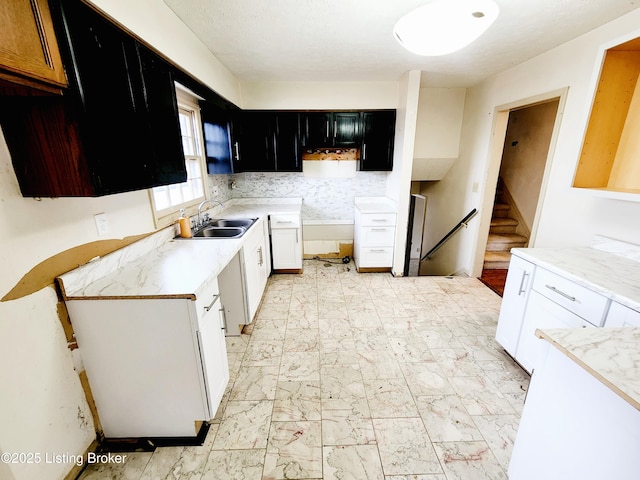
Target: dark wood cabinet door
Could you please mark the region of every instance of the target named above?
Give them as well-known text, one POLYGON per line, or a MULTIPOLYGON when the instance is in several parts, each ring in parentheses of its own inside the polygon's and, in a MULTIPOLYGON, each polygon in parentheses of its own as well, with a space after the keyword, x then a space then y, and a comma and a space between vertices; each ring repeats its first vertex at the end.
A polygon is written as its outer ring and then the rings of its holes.
POLYGON ((146 114, 146 128, 141 128, 141 138, 151 152, 154 163, 154 169, 153 182, 154 186, 185 182, 187 178, 186 168, 181 136, 175 86, 171 67, 162 59, 141 44, 137 44, 138 54, 142 71, 142 92, 146 114))
POLYGON ((239 159, 238 163, 241 171, 250 172, 259 172, 276 171, 274 152, 275 132, 273 127, 275 120, 275 112, 261 111, 246 111, 241 114, 236 130, 238 145, 239 159))
POLYGON ((227 174, 234 173, 233 162, 233 157, 234 153, 232 148, 230 132, 231 117, 229 112, 205 101, 200 101, 200 112, 204 142, 204 149, 207 166, 207 170, 209 174, 227 174))
POLYGON ((277 171, 289 171, 293 172, 298 171, 302 171, 302 166, 300 146, 299 123, 299 115, 295 112, 278 112, 276 120, 275 145, 275 150, 274 154, 277 171))
POLYGON ((13 0, 2 2, 2 27, 0 33, 0 79, 5 79, 13 83, 60 93, 67 83, 54 29, 51 14, 47 0, 13 0))
POLYGON ((301 114, 300 125, 302 146, 309 148, 317 148, 330 146, 330 141, 332 137, 331 126, 332 117, 330 112, 306 112, 301 114))
POLYGON ((393 157, 396 110, 381 110, 381 111, 362 112, 362 135, 361 158, 359 165, 359 169, 365 171, 391 171, 393 168, 393 157))
POLYGON ((332 127, 333 137, 331 143, 332 146, 350 148, 355 147, 359 144, 360 136, 360 112, 334 112, 332 115, 332 127))

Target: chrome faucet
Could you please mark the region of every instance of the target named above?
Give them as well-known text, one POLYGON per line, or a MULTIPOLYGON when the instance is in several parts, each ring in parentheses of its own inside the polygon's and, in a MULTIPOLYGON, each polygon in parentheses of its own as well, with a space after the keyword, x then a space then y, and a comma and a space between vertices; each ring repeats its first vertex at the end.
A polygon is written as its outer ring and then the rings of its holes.
POLYGON ((206 203, 210 203, 213 204, 214 202, 219 204, 221 207, 221 209, 224 209, 224 204, 219 201, 210 199, 206 199, 200 203, 198 207, 197 226, 198 227, 202 226, 201 215, 202 208, 206 203))

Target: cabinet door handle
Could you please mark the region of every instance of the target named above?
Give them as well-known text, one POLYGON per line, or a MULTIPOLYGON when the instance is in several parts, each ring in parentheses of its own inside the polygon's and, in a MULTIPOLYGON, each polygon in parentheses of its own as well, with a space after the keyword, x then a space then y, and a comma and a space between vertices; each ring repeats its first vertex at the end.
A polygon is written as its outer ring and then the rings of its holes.
POLYGON ((224 308, 225 307, 223 307, 218 310, 223 313, 222 314, 223 325, 221 329, 225 331, 227 330, 227 325, 226 312, 224 308))
POLYGON ((337 120, 334 120, 334 128, 333 135, 334 141, 335 141, 337 134, 337 120))
POLYGON ((235 156, 235 160, 238 161, 240 160, 239 155, 239 148, 238 141, 236 141, 235 143, 234 141, 235 156))
POLYGON ((363 143, 362 153, 361 157, 363 161, 364 160, 366 159, 366 143, 363 143))
POLYGON ((210 310, 217 301, 219 299, 220 295, 218 294, 214 294, 211 302, 209 305, 204 307, 206 312, 210 311, 210 310))
POLYGON ((262 245, 258 250, 258 265, 261 266, 263 265, 263 256, 262 245))
POLYGON ((329 130, 330 124, 328 119, 326 122, 326 136, 328 140, 329 136, 329 132, 330 134, 329 130))
POLYGON ((573 302, 577 301, 576 300, 576 297, 574 297, 566 293, 565 293, 553 286, 547 285, 545 285, 545 287, 558 294, 564 297, 573 302))
POLYGON ((525 280, 529 277, 529 273, 525 271, 523 273, 518 293, 518 297, 519 296, 524 293, 525 293, 528 285, 528 280, 525 285, 525 280))

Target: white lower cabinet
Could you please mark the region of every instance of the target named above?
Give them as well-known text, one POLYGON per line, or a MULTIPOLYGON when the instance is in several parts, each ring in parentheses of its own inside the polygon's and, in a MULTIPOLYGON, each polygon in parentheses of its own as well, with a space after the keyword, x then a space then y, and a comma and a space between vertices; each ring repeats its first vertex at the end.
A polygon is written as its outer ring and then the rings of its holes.
POLYGON ((271 244, 272 256, 272 264, 274 272, 301 272, 303 264, 302 232, 300 214, 278 214, 270 216, 271 244))
POLYGON ((267 248, 268 240, 268 227, 265 221, 252 227, 245 235, 245 243, 242 249, 243 255, 243 264, 245 272, 245 287, 247 311, 247 316, 249 323, 253 320, 261 301, 262 297, 271 269, 269 248, 267 248))
POLYGON ((536 338, 535 331, 542 328, 559 328, 598 327, 602 325, 609 305, 609 299, 571 280, 512 254, 496 332, 496 339, 505 349, 530 374, 539 365, 543 340, 536 338))
POLYGON ((535 265, 527 261, 516 256, 512 255, 506 280, 496 334, 496 339, 504 348, 509 354, 515 357, 522 326, 525 311, 535 269, 535 265))
POLYGON ((640 312, 627 307, 616 302, 612 302, 604 326, 607 327, 640 327, 640 312))
POLYGON ((67 306, 105 437, 110 438, 151 437, 193 437, 197 435, 196 423, 213 419, 229 379, 223 320, 217 282, 215 278, 201 288, 195 301, 190 299, 163 299, 143 298, 88 300, 67 300, 67 306))
POLYGON ((535 335, 536 329, 563 328, 586 328, 595 326, 559 305, 553 302, 534 290, 530 294, 528 303, 523 321, 515 358, 530 374, 539 366, 545 352, 546 342, 535 335))

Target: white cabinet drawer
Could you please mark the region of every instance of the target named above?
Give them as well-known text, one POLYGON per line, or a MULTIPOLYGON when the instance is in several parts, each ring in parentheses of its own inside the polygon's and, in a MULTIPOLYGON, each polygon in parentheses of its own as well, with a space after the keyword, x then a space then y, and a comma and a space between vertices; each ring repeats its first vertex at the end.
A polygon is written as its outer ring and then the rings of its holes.
POLYGON ((271 214, 270 217, 270 223, 271 229, 292 228, 300 228, 301 224, 300 215, 294 214, 271 214))
POLYGON ((393 247, 389 246, 390 247, 360 247, 358 250, 358 259, 357 263, 359 268, 384 268, 392 266, 393 258, 393 247))
POLYGON ((607 327, 640 327, 640 312, 627 307, 616 302, 612 302, 604 326, 607 327))
POLYGON ((371 227, 362 227, 362 247, 375 247, 379 246, 384 247, 394 245, 395 235, 395 227, 381 226, 375 226, 371 227))
POLYGON ((535 275, 532 288, 550 300, 572 312, 596 326, 601 326, 605 314, 608 302, 607 298, 589 289, 576 284, 572 281, 551 272, 542 268, 538 268, 535 275))
POLYGON ((392 213, 380 213, 378 214, 369 213, 361 215, 361 226, 395 226, 396 222, 396 214, 392 213))

